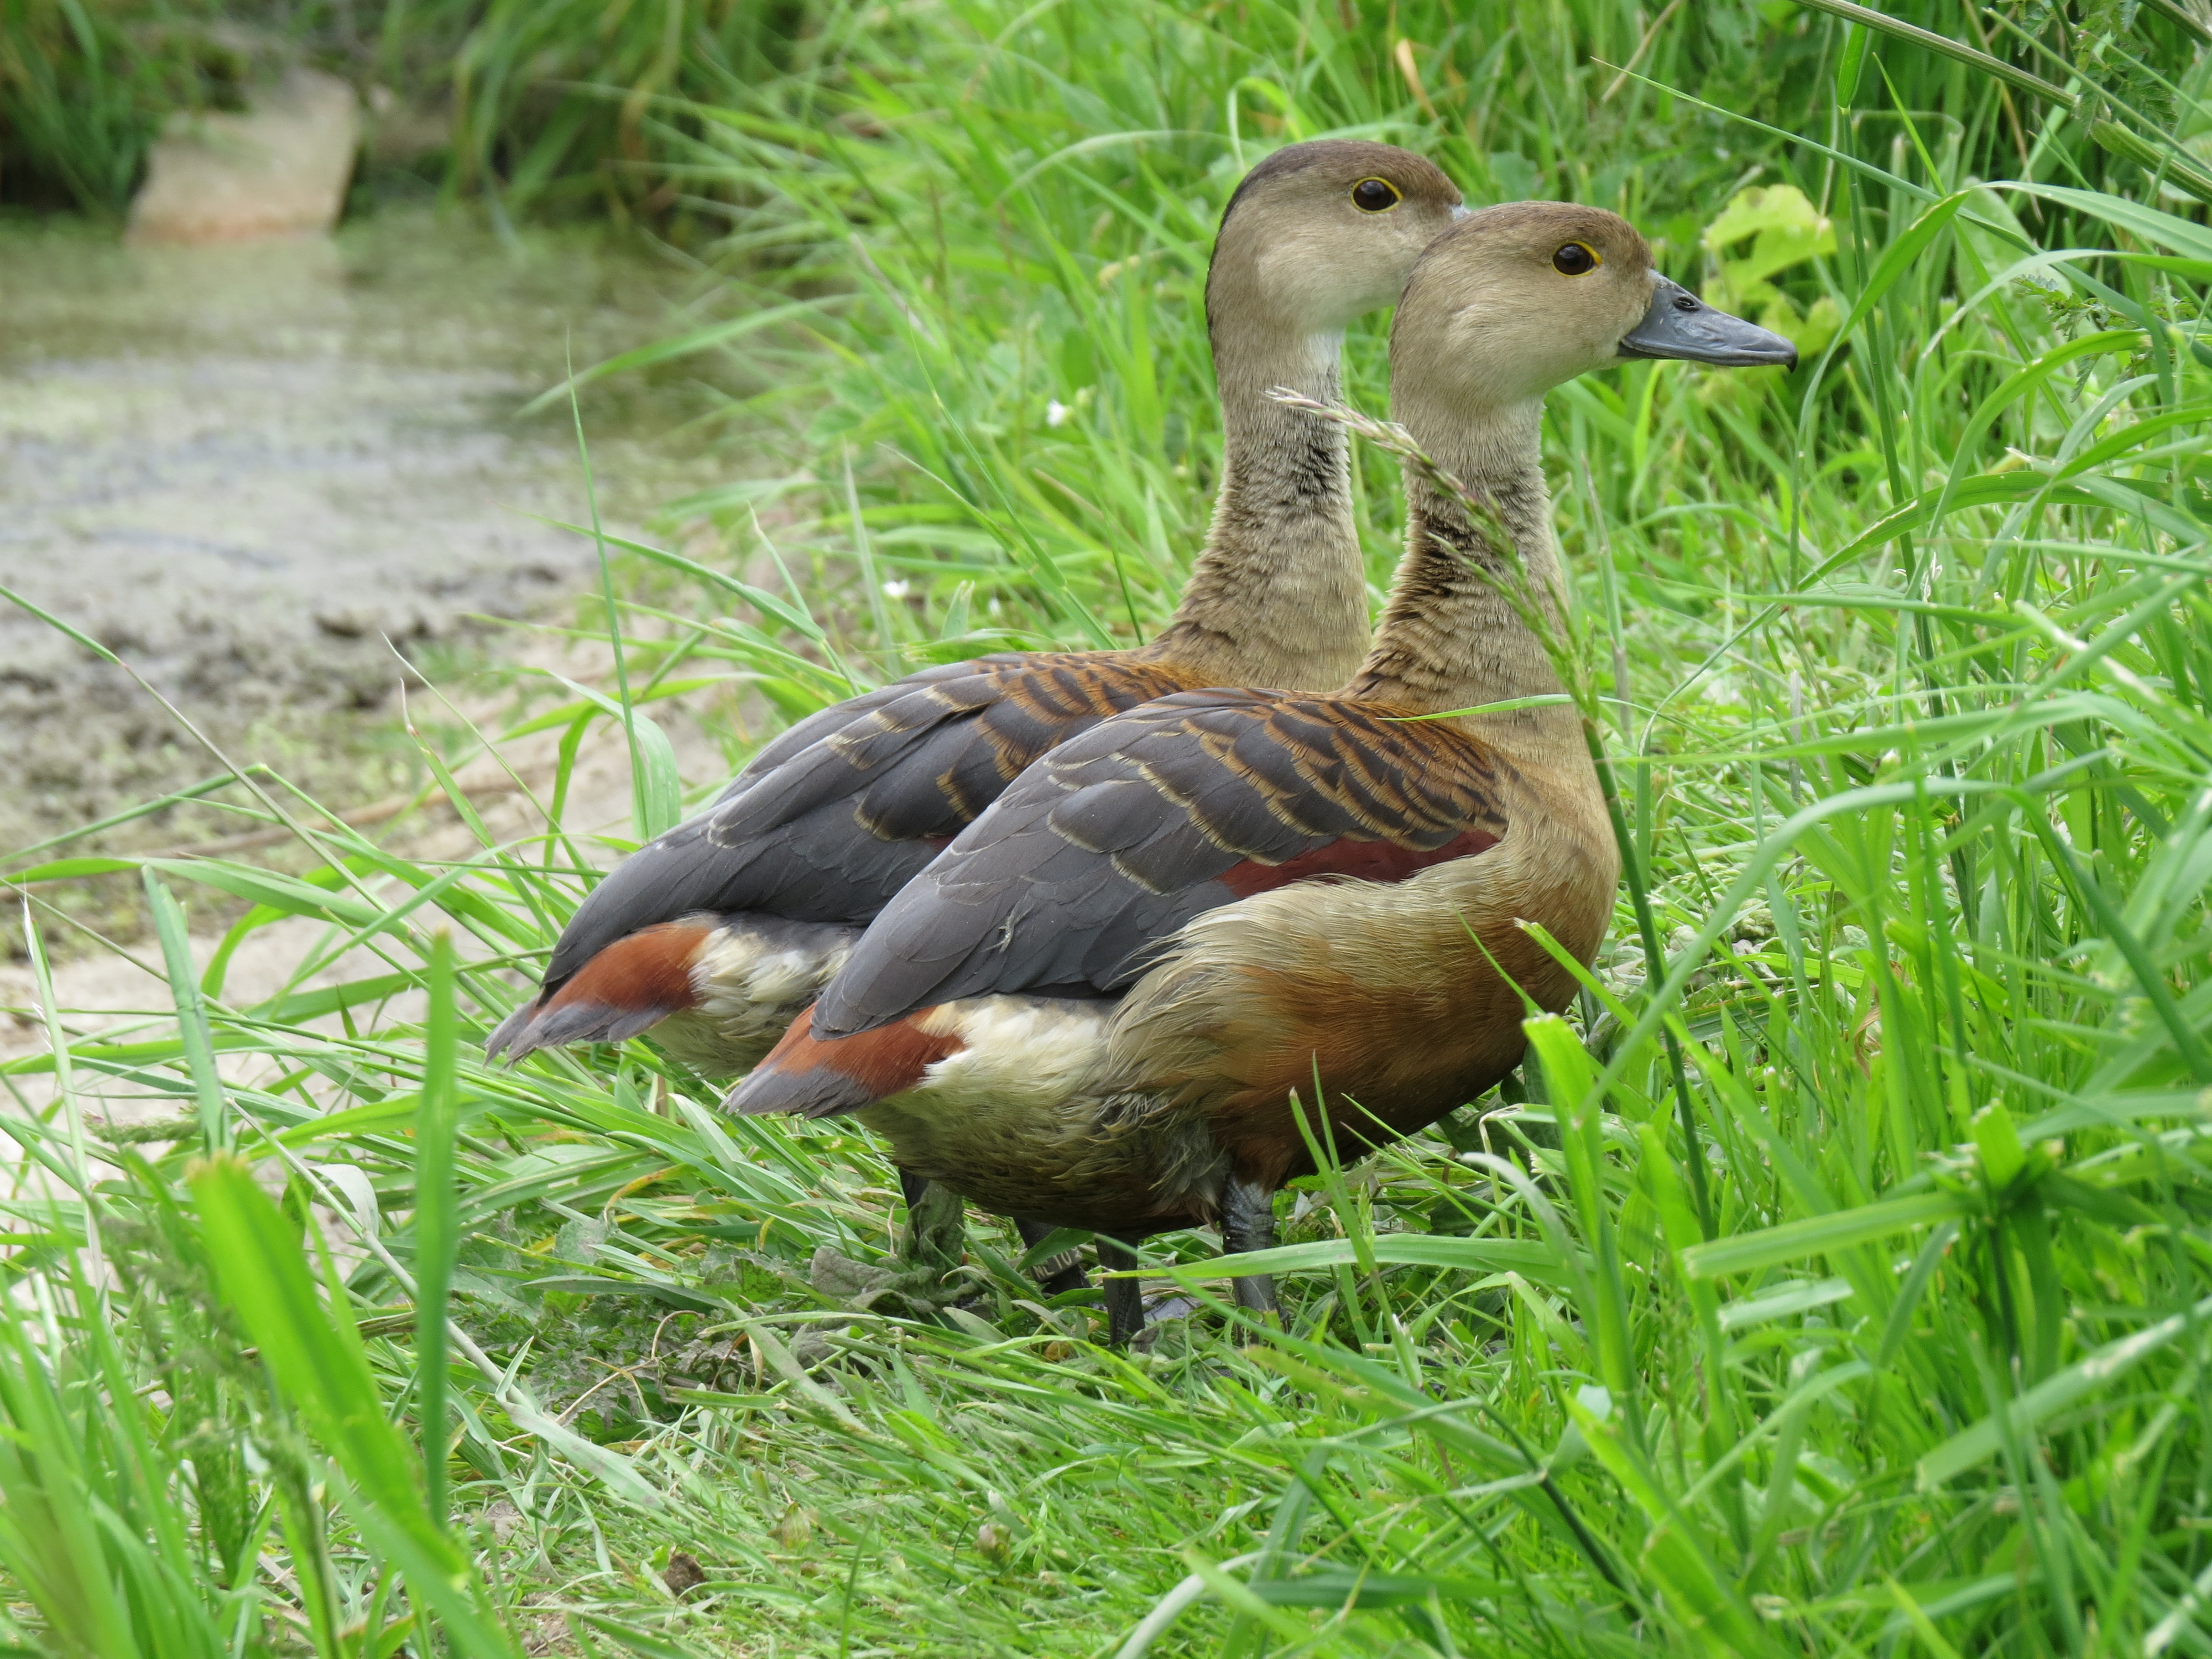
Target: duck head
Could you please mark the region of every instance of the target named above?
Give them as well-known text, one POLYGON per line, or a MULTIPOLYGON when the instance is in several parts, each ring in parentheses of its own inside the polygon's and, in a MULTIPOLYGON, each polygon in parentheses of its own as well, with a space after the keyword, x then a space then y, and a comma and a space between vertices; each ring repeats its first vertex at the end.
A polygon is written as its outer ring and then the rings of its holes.
POLYGON ((1707 305, 1654 270, 1648 244, 1628 222, 1606 210, 1563 203, 1527 202, 1502 204, 1470 214, 1436 240, 1416 264, 1395 316, 1393 335, 1394 387, 1403 387, 1404 369, 1458 406, 1509 410, 1540 403, 1545 392, 1580 374, 1632 358, 1677 358, 1723 366, 1796 365, 1796 349, 1783 337, 1707 305))
POLYGON ((1368 141, 1323 140, 1291 145, 1272 154, 1245 175, 1224 211, 1209 274, 1206 298, 1209 325, 1218 345, 1225 331, 1262 330, 1302 337, 1340 335, 1357 317, 1395 301, 1422 251, 1468 213, 1459 191, 1434 164, 1405 149, 1368 141))

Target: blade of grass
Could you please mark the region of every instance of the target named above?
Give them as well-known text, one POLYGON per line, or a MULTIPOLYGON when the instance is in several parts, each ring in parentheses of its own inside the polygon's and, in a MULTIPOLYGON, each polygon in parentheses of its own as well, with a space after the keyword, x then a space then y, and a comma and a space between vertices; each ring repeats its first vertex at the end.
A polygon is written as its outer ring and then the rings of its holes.
POLYGON ((441 1530, 447 1525, 447 1321, 455 1257, 459 1240, 454 1159, 459 1109, 459 1035, 455 1005, 454 954, 451 934, 441 931, 434 939, 428 974, 428 1008, 424 1042, 423 1085, 414 1129, 416 1146, 415 1173, 416 1407, 422 1431, 426 1508, 434 1524, 441 1530))

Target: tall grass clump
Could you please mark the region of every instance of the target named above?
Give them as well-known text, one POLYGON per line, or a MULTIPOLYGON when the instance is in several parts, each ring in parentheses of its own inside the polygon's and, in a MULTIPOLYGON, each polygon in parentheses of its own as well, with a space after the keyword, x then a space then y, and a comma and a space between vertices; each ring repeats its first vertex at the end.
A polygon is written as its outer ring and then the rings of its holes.
POLYGON ((805 18, 801 0, 670 0, 665 4, 605 4, 602 0, 398 0, 378 7, 331 0, 7 0, 0 5, 0 204, 43 211, 68 209, 108 217, 122 211, 143 173, 147 151, 167 119, 244 106, 290 64, 307 64, 354 82, 370 112, 365 201, 392 195, 404 175, 449 198, 483 201, 497 222, 584 211, 652 222, 665 234, 684 235, 647 137, 646 116, 656 100, 700 95, 732 79, 747 82, 778 74, 805 18))
POLYGON ((126 204, 163 118, 171 112, 238 107, 245 87, 273 68, 254 42, 219 27, 212 9, 155 3, 130 7, 52 0, 9 0, 0 7, 0 204, 35 210, 69 208, 112 213, 126 204))
MULTIPOLYGON (((425 751, 435 777, 534 728, 566 736, 543 832, 434 864, 339 827, 258 774, 223 797, 316 854, 306 877, 208 859, 152 863, 172 996, 98 1031, 46 999, 52 1052, 6 1065, 22 1164, 0 1368, 0 1562, 23 1647, 342 1653, 523 1644, 580 1652, 1045 1654, 2183 1653, 2212 1649, 2206 1091, 2212 1086, 2212 506, 2204 88, 2212 25, 2189 6, 1806 8, 1148 8, 1003 3, 813 11, 789 72, 654 100, 639 118, 690 211, 727 225, 720 300, 649 357, 726 359, 770 390, 728 407, 732 483, 688 502, 685 550, 611 547, 622 673, 425 751), (654 705, 720 687, 792 717, 912 665, 1000 647, 1134 640, 1163 618, 1202 528, 1216 451, 1199 295, 1210 230, 1237 175, 1274 143, 1341 131, 1425 149, 1483 199, 1540 193, 1615 206, 1652 233, 1664 269, 1799 339, 1800 373, 1728 378, 1642 362, 1553 395, 1546 441, 1595 709, 1652 925, 1628 902, 1572 1015, 1535 1019, 1516 1083, 1363 1166, 1326 1170, 1285 1198, 1282 1333, 1234 1323, 1205 1237, 1153 1240, 1146 1269, 1211 1307, 1139 1354, 1108 1352, 1090 1298, 1040 1301, 1011 1233, 975 1222, 953 1304, 913 1299, 884 1265, 898 1212, 888 1169, 857 1132, 718 1118, 715 1091, 642 1042, 485 1072, 471 1041, 509 1007, 595 870, 721 779, 676 776, 654 705), (572 762, 596 731, 636 760, 628 836, 562 823, 572 762), (289 987, 240 1006, 225 967, 255 929, 313 923, 289 987), (252 905, 205 968, 182 933, 200 893, 252 905), (111 1130, 101 1104, 129 1096, 174 1115, 111 1130)), ((1390 456, 1363 454, 1360 513, 1378 580, 1399 523, 1390 456)), ((18 872, 35 940, 42 885, 125 865, 94 855, 18 872)), ((1382 408, 1379 339, 1354 341, 1352 400, 1382 408)))

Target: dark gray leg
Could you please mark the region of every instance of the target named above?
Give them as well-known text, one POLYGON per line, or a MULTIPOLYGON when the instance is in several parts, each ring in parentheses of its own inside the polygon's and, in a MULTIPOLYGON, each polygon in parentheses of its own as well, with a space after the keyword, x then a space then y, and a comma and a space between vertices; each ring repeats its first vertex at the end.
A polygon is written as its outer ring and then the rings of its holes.
MULTIPOLYGON (((1273 1248, 1275 1237, 1272 1190, 1232 1176, 1224 1188, 1222 1204, 1221 1227, 1224 1255, 1231 1256, 1273 1248)), ((1247 1275, 1232 1279, 1234 1297, 1239 1306, 1280 1325, 1280 1313, 1272 1275, 1247 1275)))
MULTIPOLYGON (((1079 1253, 1071 1252, 1036 1264, 1032 1270, 1037 1276, 1040 1287, 1049 1297, 1086 1288, 1088 1282, 1079 1253)), ((1015 1224, 1026 1248, 1034 1249, 1056 1230, 1052 1224, 1017 1219, 1015 1224)))
POLYGON ((899 1172, 902 1193, 908 1209, 907 1224, 898 1241, 898 1255, 910 1265, 930 1267, 941 1274, 959 1266, 964 1255, 964 1202, 956 1193, 902 1169, 899 1172))
MULTIPOLYGON (((1144 1329, 1146 1319, 1140 1281, 1134 1279, 1105 1279, 1104 1293, 1109 1318, 1109 1341, 1115 1346, 1126 1346, 1144 1329)), ((1138 1266, 1137 1252, 1127 1243, 1100 1234, 1095 1241, 1102 1272, 1132 1270, 1138 1266)))

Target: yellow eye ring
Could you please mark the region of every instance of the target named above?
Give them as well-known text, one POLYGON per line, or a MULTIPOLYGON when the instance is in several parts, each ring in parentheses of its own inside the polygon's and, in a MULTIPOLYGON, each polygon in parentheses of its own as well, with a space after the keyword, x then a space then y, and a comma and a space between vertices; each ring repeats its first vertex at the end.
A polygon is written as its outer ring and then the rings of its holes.
POLYGON ((1366 213, 1382 213, 1395 206, 1402 198, 1402 192, 1389 180, 1377 177, 1368 177, 1357 181, 1351 188, 1350 195, 1354 206, 1366 213))
POLYGON ((1586 243, 1577 240, 1563 244, 1552 256, 1552 265, 1562 275, 1577 276, 1595 270, 1602 262, 1601 256, 1586 243))

